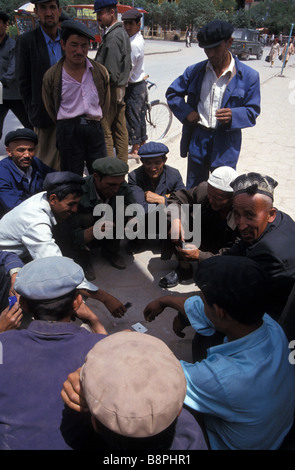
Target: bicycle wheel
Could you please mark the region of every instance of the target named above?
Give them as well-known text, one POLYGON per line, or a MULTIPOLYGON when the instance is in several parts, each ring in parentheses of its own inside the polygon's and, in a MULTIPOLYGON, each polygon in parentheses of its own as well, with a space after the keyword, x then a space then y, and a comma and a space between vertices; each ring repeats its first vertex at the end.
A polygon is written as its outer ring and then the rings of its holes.
POLYGON ((156 141, 161 139, 165 137, 169 130, 171 126, 172 120, 172 113, 170 109, 167 104, 159 101, 160 100, 155 100, 148 104, 146 112, 147 131, 148 141, 156 141))

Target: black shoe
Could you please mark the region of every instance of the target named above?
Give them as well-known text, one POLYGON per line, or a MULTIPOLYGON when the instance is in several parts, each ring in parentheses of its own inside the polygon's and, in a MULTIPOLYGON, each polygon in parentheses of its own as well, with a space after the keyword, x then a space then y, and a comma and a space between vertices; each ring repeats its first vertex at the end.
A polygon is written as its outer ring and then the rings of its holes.
POLYGON ((175 271, 172 271, 162 278, 160 280, 158 285, 163 288, 169 288, 177 286, 182 281, 191 279, 193 276, 193 269, 191 265, 187 270, 183 268, 178 265, 175 271))
POLYGON ((126 265, 123 257, 120 255, 116 253, 109 252, 109 251, 104 249, 104 250, 101 251, 102 256, 114 267, 117 269, 118 269, 122 270, 126 268, 126 265))

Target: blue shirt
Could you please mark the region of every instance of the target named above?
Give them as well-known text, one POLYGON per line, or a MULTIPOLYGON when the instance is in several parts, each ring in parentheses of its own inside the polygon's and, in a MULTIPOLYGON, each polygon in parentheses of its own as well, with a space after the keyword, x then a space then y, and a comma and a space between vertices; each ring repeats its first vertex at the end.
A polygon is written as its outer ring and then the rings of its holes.
POLYGON ((0 450, 66 450, 71 448, 68 443, 67 435, 73 439, 73 434, 80 432, 82 439, 83 433, 77 422, 63 426, 64 403, 60 395, 63 383, 67 378, 68 374, 81 367, 88 352, 104 335, 91 333, 73 323, 60 322, 32 321, 27 329, 8 331, 0 334, 0 340, 4 359, 0 365, 0 383, 2 384, 0 392, 0 450))
MULTIPOLYGON (((187 381, 187 394, 185 400, 185 404, 198 411, 205 414, 205 422, 211 448, 221 450, 225 449, 248 450, 270 450, 279 448, 285 436, 292 425, 295 407, 295 370, 288 360, 289 352, 287 339, 281 327, 265 313, 262 326, 251 333, 235 341, 227 342, 226 337, 224 343, 208 349, 206 360, 192 364, 182 361, 181 362, 187 381)), ((185 311, 194 329, 205 336, 215 333, 214 326, 205 315, 203 302, 198 295, 185 300, 185 311)))
POLYGON ((58 30, 57 33, 57 37, 53 41, 43 30, 41 26, 41 30, 44 36, 46 43, 50 60, 50 62, 51 66, 58 62, 62 56, 62 51, 60 43, 60 34, 58 30))

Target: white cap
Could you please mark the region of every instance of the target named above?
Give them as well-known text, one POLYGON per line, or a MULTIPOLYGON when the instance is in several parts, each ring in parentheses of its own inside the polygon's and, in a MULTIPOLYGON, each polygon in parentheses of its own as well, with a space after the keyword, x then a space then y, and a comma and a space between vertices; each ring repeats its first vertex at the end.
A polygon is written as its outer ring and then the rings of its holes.
POLYGON ((207 182, 212 186, 222 191, 229 192, 233 192, 233 188, 229 185, 238 177, 238 173, 232 168, 228 166, 222 166, 224 167, 219 167, 214 170, 211 174, 207 182))

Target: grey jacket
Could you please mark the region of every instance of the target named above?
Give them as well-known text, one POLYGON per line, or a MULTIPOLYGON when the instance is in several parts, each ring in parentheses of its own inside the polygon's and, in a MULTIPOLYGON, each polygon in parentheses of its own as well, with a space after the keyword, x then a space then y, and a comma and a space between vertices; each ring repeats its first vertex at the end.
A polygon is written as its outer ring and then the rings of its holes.
POLYGON ((121 22, 117 22, 111 26, 107 33, 105 33, 96 55, 95 60, 105 66, 109 73, 110 77, 110 87, 121 87, 127 85, 131 67, 131 51, 130 40, 121 22))
POLYGON ((15 41, 6 34, 4 38, 0 45, 0 80, 3 85, 3 98, 13 100, 20 100, 21 98, 19 90, 16 82, 15 75, 15 41))

